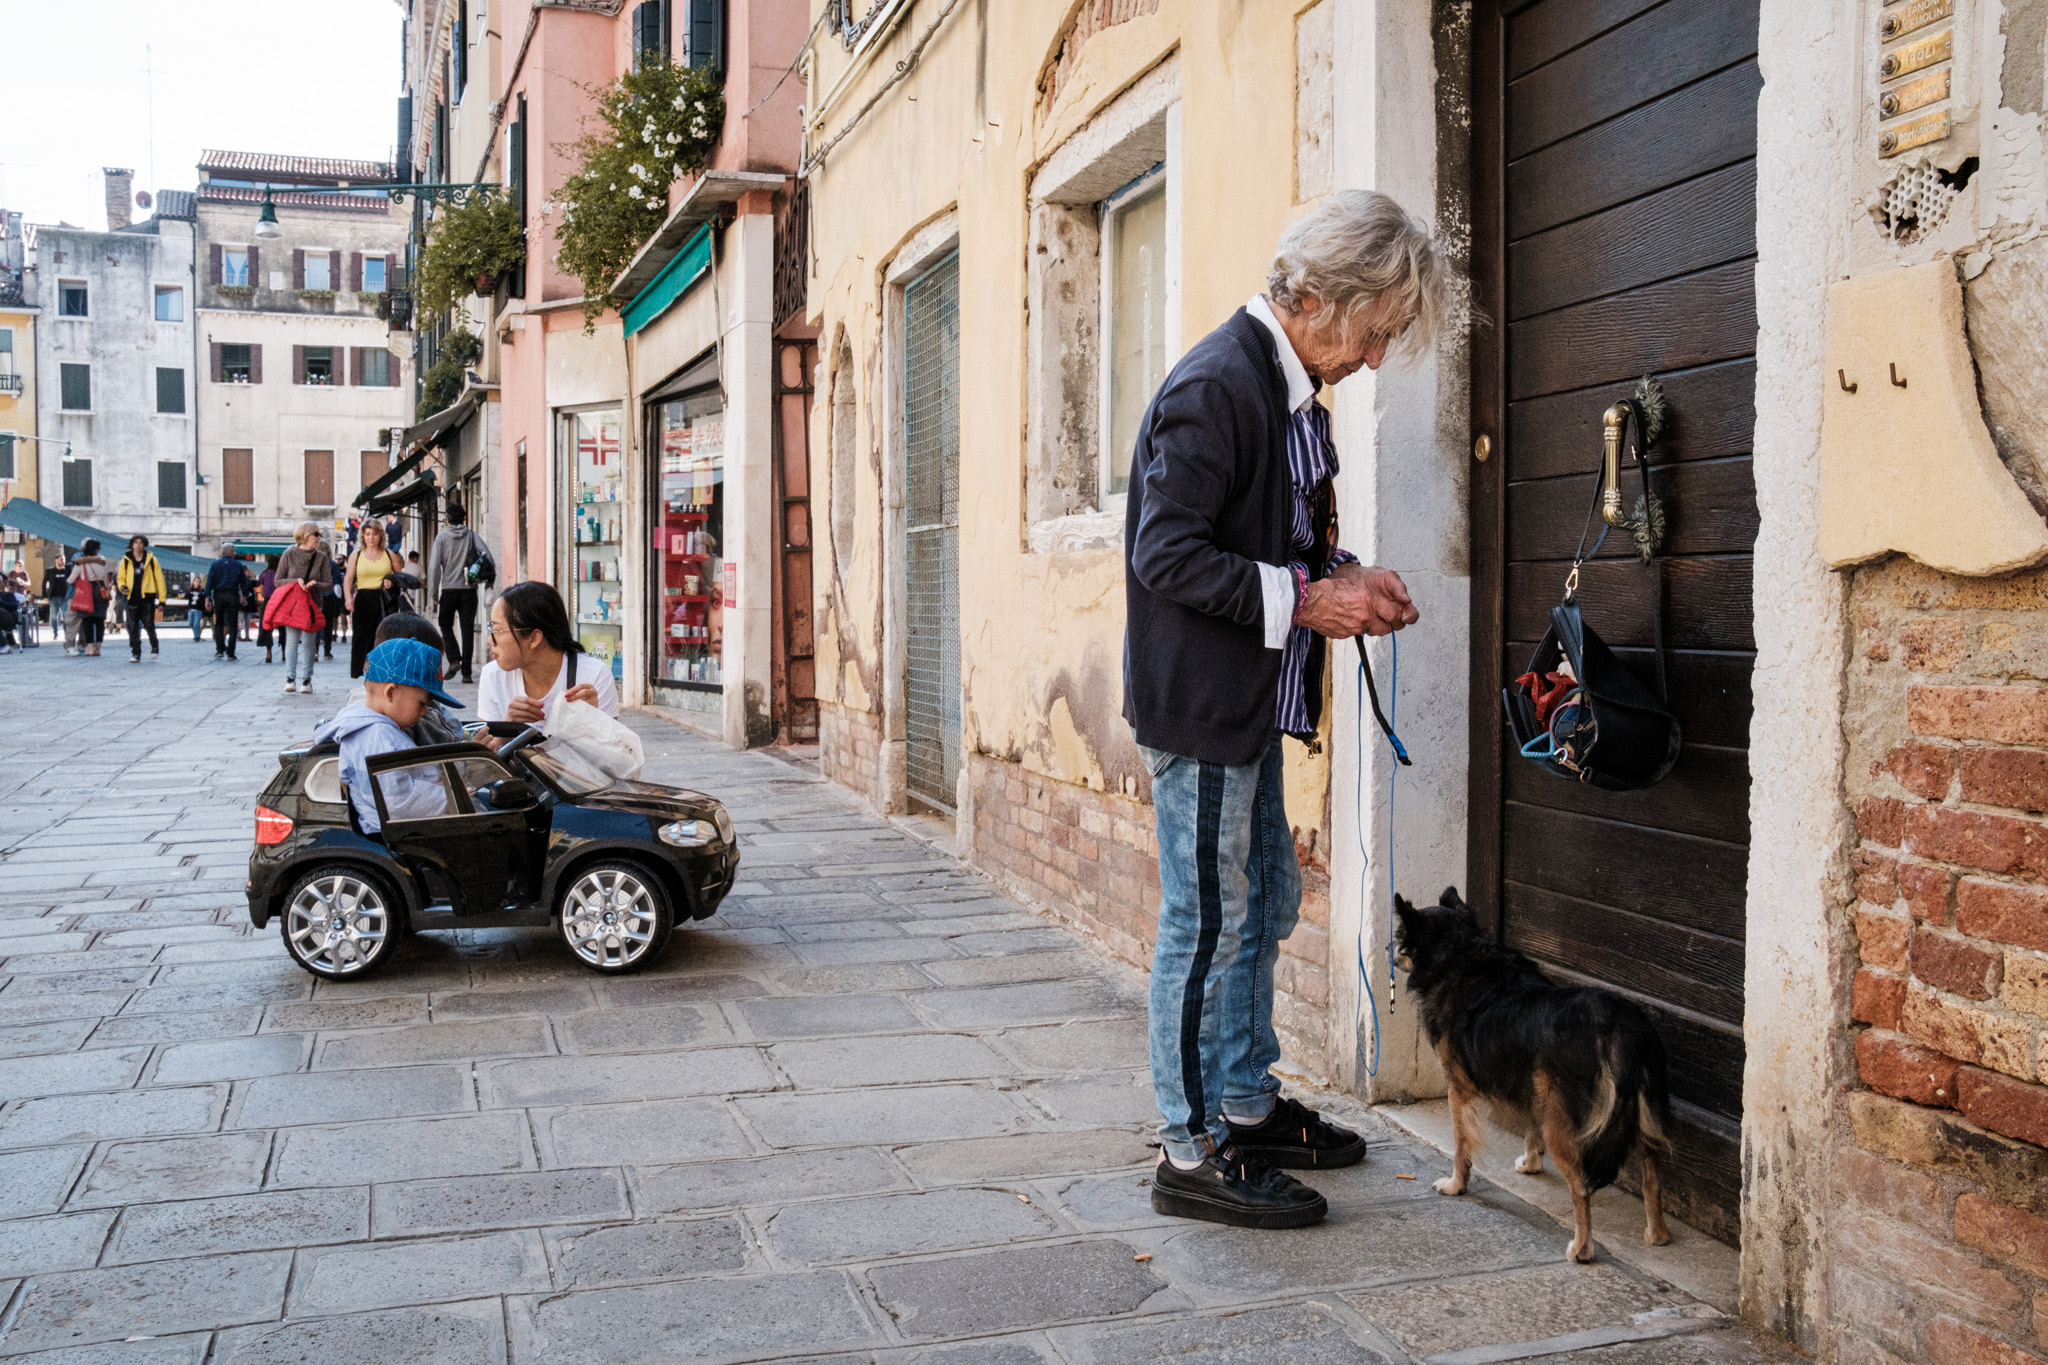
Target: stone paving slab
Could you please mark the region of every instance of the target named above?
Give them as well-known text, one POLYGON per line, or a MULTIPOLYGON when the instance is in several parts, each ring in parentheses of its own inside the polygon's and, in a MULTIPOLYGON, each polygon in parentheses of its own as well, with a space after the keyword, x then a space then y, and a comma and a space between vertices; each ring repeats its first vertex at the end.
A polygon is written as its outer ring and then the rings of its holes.
POLYGON ((1724 1365, 1767 1357, 1693 1298, 1624 1261, 1567 1267, 1550 1218, 1484 1180, 1462 1201, 1434 1196, 1439 1154, 1354 1106, 1374 1145, 1364 1166, 1308 1176, 1333 1203, 1327 1224, 1297 1233, 1249 1233, 1163 1218, 1149 1207, 1153 1163, 1142 980, 820 778, 805 755, 736 752, 649 715, 627 714, 647 745, 649 777, 718 794, 743 832, 742 880, 718 917, 679 930, 663 957, 635 976, 602 979, 581 969, 549 930, 461 930, 416 935, 376 979, 317 984, 288 961, 276 930, 252 931, 240 892, 254 800, 283 748, 339 698, 282 696, 276 667, 224 665, 171 640, 130 712, 82 726, 69 699, 112 669, 45 650, 0 664, 0 1034, 0 1358, 53 1365, 251 1365, 359 1360, 491 1364, 777 1360, 859 1365, 1373 1365, 1528 1356, 1601 1365, 1724 1365))

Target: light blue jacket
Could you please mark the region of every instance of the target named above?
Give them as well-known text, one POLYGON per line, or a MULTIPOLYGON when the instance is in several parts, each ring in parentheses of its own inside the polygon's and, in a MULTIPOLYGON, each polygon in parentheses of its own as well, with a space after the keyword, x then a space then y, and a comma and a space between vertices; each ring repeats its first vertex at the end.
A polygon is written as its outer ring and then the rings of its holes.
MULTIPOLYGON (((363 704, 349 705, 315 731, 315 742, 336 741, 340 747, 340 769, 364 833, 376 833, 381 827, 366 760, 380 754, 415 748, 414 740, 391 718, 363 704)), ((453 811, 440 767, 423 767, 388 773, 381 781, 386 802, 393 820, 428 819, 453 811)))

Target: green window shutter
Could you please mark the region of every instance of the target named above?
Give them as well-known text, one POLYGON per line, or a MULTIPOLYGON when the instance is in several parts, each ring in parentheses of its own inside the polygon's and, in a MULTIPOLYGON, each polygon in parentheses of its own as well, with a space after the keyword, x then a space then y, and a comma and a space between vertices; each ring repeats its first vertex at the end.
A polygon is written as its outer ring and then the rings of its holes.
POLYGON ((689 22, 687 41, 687 63, 694 67, 708 67, 717 72, 723 72, 725 59, 725 36, 726 0, 685 0, 688 6, 689 22))
POLYGON ((87 411, 91 409, 91 389, 90 366, 85 364, 62 363, 60 367, 60 398, 62 410, 87 411))
POLYGON ((157 401, 156 411, 161 414, 182 414, 186 412, 186 400, 183 368, 158 367, 156 371, 157 401))
POLYGON ((12 480, 17 478, 15 458, 16 441, 14 432, 0 432, 0 480, 12 480))
POLYGON ((62 464, 62 477, 64 505, 72 507, 89 507, 93 505, 92 463, 90 459, 71 459, 62 464))
POLYGON ((158 479, 158 505, 160 509, 182 510, 187 507, 187 465, 183 462, 159 461, 157 465, 158 479))

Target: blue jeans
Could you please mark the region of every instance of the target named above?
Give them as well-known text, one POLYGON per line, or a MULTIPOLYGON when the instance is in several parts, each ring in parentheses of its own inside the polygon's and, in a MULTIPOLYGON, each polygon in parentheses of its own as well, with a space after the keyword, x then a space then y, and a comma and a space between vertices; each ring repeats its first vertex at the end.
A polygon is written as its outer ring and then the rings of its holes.
POLYGON ((319 632, 287 627, 284 631, 284 658, 288 679, 310 684, 319 650, 319 632))
POLYGON ((1152 775, 1162 893, 1149 994, 1150 1058, 1164 1149, 1182 1162, 1199 1159, 1228 1139, 1224 1112, 1253 1121, 1270 1112, 1281 1082, 1269 1070, 1282 1056, 1272 1019, 1278 946, 1298 923, 1302 883, 1284 803, 1282 747, 1277 730, 1257 760, 1233 767, 1143 748, 1152 775))

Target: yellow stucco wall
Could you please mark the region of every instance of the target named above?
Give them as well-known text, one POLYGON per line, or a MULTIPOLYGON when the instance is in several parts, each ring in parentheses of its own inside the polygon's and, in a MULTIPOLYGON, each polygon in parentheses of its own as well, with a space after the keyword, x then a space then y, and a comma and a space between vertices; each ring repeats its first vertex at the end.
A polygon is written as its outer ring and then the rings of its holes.
MULTIPOLYGON (((965 747, 1070 782, 1113 791, 1142 791, 1142 766, 1120 714, 1123 586, 1120 549, 1029 554, 1025 548, 1028 184, 1043 161, 1146 72, 1178 53, 1181 117, 1181 339, 1191 346, 1260 288, 1276 236, 1294 210, 1296 0, 1176 0, 1090 36, 1050 112, 1040 109, 1040 87, 1076 7, 1046 0, 962 0, 931 37, 914 68, 833 149, 813 180, 811 314, 822 330, 813 445, 817 557, 818 689, 821 699, 863 711, 883 708, 883 472, 891 407, 887 266, 923 228, 957 213, 960 262, 961 395, 960 576, 965 747), (849 361, 857 391, 854 449, 834 457, 835 371, 849 361), (834 470, 853 480, 852 551, 832 543, 847 525, 834 470)), ((918 4, 812 129, 812 148, 840 131, 923 35, 942 6, 918 4)), ((1323 823, 1326 767, 1289 744, 1291 815, 1304 834, 1323 823)), ((821 35, 810 86, 814 108, 839 84, 850 63, 839 42, 821 35)))
MULTIPOLYGON (((22 393, 0 392, 0 432, 12 432, 24 437, 34 436, 37 430, 36 413, 35 312, 0 308, 0 328, 12 330, 12 373, 22 381, 22 393)), ((15 442, 15 478, 7 488, 10 495, 42 500, 39 490, 37 448, 34 442, 24 440, 15 442)))

